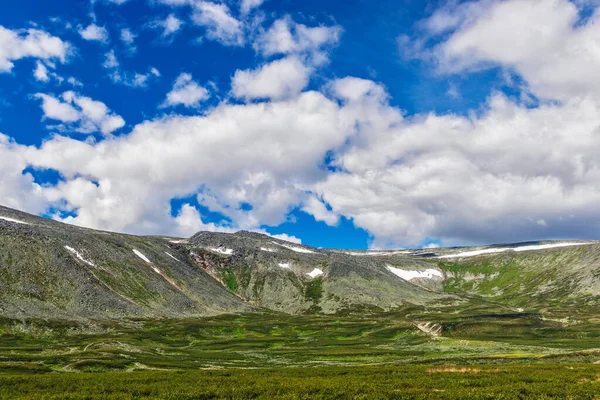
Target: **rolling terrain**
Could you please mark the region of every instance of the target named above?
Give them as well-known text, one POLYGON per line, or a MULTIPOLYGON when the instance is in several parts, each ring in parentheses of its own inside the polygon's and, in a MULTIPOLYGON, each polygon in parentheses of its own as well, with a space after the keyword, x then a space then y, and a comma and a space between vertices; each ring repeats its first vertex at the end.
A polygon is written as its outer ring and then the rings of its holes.
POLYGON ((423 364, 447 365, 525 363, 594 363, 600 360, 600 243, 585 241, 549 241, 490 246, 420 250, 358 251, 313 248, 250 232, 231 234, 200 232, 189 238, 135 236, 81 228, 0 207, 0 371, 13 373, 163 369, 287 367, 423 364))

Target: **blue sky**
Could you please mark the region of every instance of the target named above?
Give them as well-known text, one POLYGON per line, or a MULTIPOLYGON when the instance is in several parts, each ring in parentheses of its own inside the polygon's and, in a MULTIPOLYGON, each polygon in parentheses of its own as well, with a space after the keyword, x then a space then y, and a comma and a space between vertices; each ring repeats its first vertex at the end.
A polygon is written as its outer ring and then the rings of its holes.
POLYGON ((474 244, 558 238, 596 238, 600 221, 596 130, 600 89, 594 79, 600 53, 595 47, 597 6, 592 1, 540 0, 419 1, 113 0, 44 2, 30 0, 12 4, 0 12, 0 181, 0 204, 84 226, 143 234, 190 235, 200 229, 232 232, 241 229, 256 230, 319 247, 378 248, 474 244))

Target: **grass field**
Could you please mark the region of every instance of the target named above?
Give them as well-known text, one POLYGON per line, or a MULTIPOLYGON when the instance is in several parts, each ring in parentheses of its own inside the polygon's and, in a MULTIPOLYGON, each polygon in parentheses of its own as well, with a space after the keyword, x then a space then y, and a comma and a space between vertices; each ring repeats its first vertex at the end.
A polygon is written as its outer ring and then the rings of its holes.
POLYGON ((600 399, 600 365, 505 365, 501 366, 470 367, 466 366, 333 367, 191 371, 181 372, 151 371, 126 373, 95 373, 24 375, 18 376, 0 375, 0 399, 133 399, 138 398, 183 400, 188 399, 415 399, 527 399, 531 398, 546 399, 600 399))
POLYGON ((438 308, 432 311, 409 307, 393 313, 334 316, 310 315, 294 316, 272 312, 228 315, 191 319, 166 319, 103 321, 81 324, 56 321, 0 321, 0 373, 90 372, 130 371, 147 369, 252 368, 277 367, 435 364, 453 364, 554 363, 592 363, 600 361, 600 326, 591 318, 571 324, 533 314, 485 314, 485 310, 464 308, 464 312, 460 314, 438 308), (439 333, 423 330, 424 323, 440 329, 439 333))
POLYGON ((600 326, 593 314, 567 320, 559 313, 553 317, 529 313, 505 313, 503 309, 492 310, 476 305, 463 305, 459 313, 453 307, 429 309, 412 306, 381 314, 352 313, 338 316, 310 315, 290 315, 270 312, 228 315, 191 319, 134 319, 82 323, 34 320, 0 320, 0 399, 119 399, 142 398, 177 399, 242 399, 265 398, 313 399, 442 398, 600 398, 600 326))

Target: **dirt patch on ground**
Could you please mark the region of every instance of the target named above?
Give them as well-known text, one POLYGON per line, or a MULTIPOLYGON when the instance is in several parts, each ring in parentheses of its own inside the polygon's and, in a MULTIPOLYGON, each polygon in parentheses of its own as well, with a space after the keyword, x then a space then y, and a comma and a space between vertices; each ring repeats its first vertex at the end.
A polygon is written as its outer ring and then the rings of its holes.
POLYGON ((431 368, 426 371, 429 373, 467 373, 471 374, 486 373, 495 373, 500 371, 500 369, 480 369, 476 368, 458 367, 441 367, 439 368, 431 368))
POLYGON ((592 383, 596 383, 600 382, 600 375, 598 375, 595 379, 593 378, 584 378, 578 381, 579 384, 592 383))

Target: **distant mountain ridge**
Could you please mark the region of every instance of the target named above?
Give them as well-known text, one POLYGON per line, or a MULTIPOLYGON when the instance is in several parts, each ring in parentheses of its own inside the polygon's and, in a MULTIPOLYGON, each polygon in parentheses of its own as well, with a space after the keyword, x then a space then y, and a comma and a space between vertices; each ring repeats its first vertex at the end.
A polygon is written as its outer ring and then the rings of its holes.
POLYGON ((409 304, 421 307, 453 304, 460 307, 468 303, 493 303, 508 309, 542 309, 578 306, 595 308, 600 292, 600 243, 587 241, 545 241, 493 246, 417 250, 365 251, 314 248, 283 241, 261 234, 243 231, 233 234, 200 232, 187 239, 127 235, 82 228, 34 216, 0 206, 0 317, 20 318, 98 319, 132 317, 185 317, 266 309, 288 313, 329 313, 385 311, 409 304))

